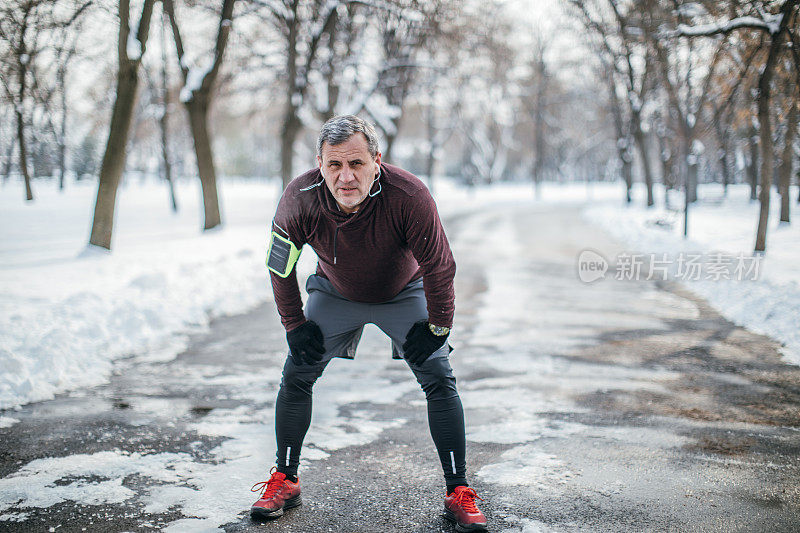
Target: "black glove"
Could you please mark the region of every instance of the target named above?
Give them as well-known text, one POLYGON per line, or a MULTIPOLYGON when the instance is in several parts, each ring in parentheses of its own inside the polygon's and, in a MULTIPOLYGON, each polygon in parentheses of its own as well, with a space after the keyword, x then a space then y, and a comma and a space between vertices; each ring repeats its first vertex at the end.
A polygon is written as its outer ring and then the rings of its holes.
POLYGON ((300 326, 290 331, 286 334, 291 356, 296 365, 310 364, 316 364, 321 360, 325 352, 324 343, 323 345, 324 337, 322 331, 316 323, 312 321, 307 321, 300 326))
POLYGON ((414 324, 408 333, 404 344, 403 345, 404 357, 410 362, 417 365, 421 364, 436 351, 444 345, 449 334, 440 336, 434 335, 429 328, 428 321, 419 321, 414 324))

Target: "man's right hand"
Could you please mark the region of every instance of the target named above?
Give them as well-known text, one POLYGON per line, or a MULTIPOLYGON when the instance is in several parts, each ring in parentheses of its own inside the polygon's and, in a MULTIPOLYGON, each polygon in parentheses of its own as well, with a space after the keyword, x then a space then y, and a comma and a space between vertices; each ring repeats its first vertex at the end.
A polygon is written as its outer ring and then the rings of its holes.
POLYGON ((311 364, 315 364, 321 361, 325 351, 323 342, 324 338, 322 331, 316 323, 312 321, 307 321, 300 326, 292 330, 287 332, 287 340, 290 350, 290 354, 295 365, 311 364))

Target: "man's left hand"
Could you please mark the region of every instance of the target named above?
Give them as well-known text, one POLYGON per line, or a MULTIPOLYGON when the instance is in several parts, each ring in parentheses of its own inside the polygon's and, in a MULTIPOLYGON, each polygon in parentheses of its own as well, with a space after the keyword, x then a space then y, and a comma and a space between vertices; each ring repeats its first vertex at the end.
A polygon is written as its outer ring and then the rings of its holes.
POLYGON ((427 321, 419 321, 414 324, 408 333, 403 348, 405 359, 416 365, 420 365, 445 344, 449 333, 444 335, 439 336, 435 335, 430 329, 427 321))

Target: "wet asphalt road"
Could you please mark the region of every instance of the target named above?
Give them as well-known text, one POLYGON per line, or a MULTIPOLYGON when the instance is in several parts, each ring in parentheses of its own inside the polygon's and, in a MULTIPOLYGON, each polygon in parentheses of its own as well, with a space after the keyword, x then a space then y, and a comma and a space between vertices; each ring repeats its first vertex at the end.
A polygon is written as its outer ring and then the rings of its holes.
MULTIPOLYGON (((775 342, 732 325, 678 285, 604 280, 587 286, 577 279, 575 261, 580 250, 591 247, 609 257, 626 248, 580 220, 578 210, 519 204, 450 217, 445 224, 458 261, 456 330, 452 360, 467 416, 469 472, 493 531, 800 531, 800 368, 782 363, 775 342)), ((320 458, 302 462, 303 505, 278 520, 262 523, 249 520, 250 484, 262 480, 274 454, 272 419, 257 420, 273 408, 284 350, 284 336, 272 304, 265 304, 247 314, 215 320, 209 333, 193 337, 190 348, 170 363, 123 362, 110 384, 4 413, 22 421, 0 431, 0 477, 11 477, 32 460, 118 450, 142 454, 183 453, 201 466, 216 465, 236 456, 218 453, 226 443, 240 443, 258 469, 217 481, 222 490, 241 494, 241 511, 221 527, 226 531, 453 532, 441 515, 443 486, 426 421, 423 397, 403 363, 390 361, 386 342, 376 330, 367 331, 356 362, 337 361, 317 385, 316 406, 333 402, 335 414, 316 414, 311 427, 331 421, 343 446, 326 450, 325 432, 310 443, 320 458), (219 419, 238 412, 254 413, 254 419, 234 419, 238 429, 225 430, 219 419), (383 385, 372 391, 366 383, 380 379, 383 385)), ((129 473, 120 482, 134 494, 122 503, 87 504, 62 499, 49 506, 24 500, 0 513, 0 531, 153 531, 182 518, 202 515, 183 504, 157 509, 143 497, 163 482, 129 473)), ((77 482, 67 475, 42 490, 46 492, 77 482)), ((87 485, 103 481, 101 474, 76 480, 87 485)), ((203 530, 188 522, 185 531, 203 530)))

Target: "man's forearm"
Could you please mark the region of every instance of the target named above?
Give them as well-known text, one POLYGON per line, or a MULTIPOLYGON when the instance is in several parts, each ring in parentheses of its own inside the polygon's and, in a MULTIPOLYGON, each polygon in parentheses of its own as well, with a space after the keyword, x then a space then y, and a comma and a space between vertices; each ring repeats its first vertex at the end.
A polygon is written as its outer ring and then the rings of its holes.
POLYGON ((282 278, 271 272, 270 275, 275 303, 281 317, 281 321, 287 331, 297 328, 306 321, 303 311, 302 300, 296 274, 296 270, 293 270, 286 278, 282 278))
POLYGON ((423 285, 425 292, 429 317, 428 320, 433 325, 451 328, 453 323, 454 309, 454 292, 453 275, 449 272, 444 272, 446 273, 423 276, 423 285))

